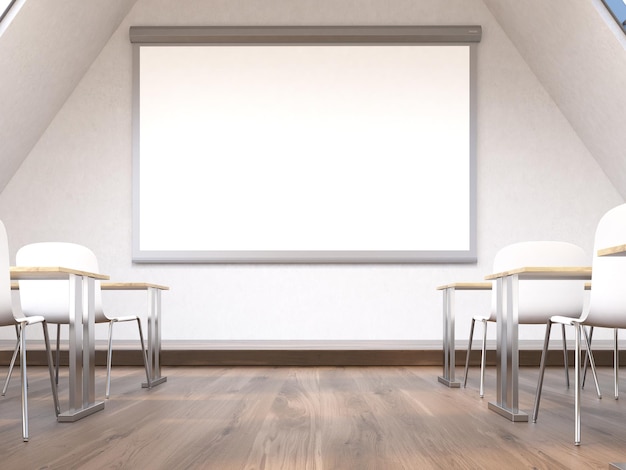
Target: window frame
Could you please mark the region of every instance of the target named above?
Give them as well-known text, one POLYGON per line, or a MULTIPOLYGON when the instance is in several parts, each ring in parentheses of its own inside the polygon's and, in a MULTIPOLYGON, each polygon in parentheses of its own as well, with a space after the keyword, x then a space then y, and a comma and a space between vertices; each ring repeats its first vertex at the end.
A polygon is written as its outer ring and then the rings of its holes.
POLYGON ((626 4, 621 0, 602 0, 602 2, 607 9, 611 14, 613 18, 617 23, 626 35, 626 4))

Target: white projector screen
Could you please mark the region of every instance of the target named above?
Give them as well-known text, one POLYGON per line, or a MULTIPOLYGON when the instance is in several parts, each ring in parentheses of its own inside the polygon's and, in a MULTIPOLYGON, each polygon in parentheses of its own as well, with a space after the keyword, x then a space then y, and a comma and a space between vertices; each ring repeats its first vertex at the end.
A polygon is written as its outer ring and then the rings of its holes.
POLYGON ((429 43, 323 42, 260 43, 257 38, 237 43, 146 43, 135 46, 135 121, 133 258, 138 262, 393 262, 475 262, 475 191, 473 47, 472 43, 429 43))

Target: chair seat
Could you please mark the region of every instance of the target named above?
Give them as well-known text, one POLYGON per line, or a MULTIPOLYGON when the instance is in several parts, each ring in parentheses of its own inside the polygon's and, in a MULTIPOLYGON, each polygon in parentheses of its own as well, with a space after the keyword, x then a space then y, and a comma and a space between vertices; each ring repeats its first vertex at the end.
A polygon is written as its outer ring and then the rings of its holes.
POLYGON ((38 323, 41 323, 45 321, 45 318, 42 316, 30 316, 28 317, 24 317, 18 318, 17 317, 15 321, 19 323, 25 323, 26 325, 30 325, 38 323))
POLYGON ((118 322, 135 321, 139 318, 135 315, 133 316, 131 315, 127 316, 122 316, 110 317, 109 316, 108 321, 118 322))
POLYGON ((580 319, 578 318, 573 318, 565 316, 554 316, 550 318, 552 322, 566 325, 571 326, 575 325, 576 323, 580 323, 580 319))
POLYGON ((483 322, 486 321, 490 321, 491 316, 479 315, 474 315, 473 318, 475 321, 479 321, 483 322))

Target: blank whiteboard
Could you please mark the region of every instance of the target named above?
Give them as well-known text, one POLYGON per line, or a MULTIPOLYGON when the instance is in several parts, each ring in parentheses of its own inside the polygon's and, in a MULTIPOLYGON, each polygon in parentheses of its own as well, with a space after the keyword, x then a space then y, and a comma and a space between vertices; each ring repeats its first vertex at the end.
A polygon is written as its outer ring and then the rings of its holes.
POLYGON ((277 43, 256 38, 236 43, 141 43, 135 49, 133 260, 139 262, 237 262, 364 263, 475 262, 474 47, 471 43, 421 43, 361 41, 353 42, 298 41, 291 31, 290 41, 277 43))

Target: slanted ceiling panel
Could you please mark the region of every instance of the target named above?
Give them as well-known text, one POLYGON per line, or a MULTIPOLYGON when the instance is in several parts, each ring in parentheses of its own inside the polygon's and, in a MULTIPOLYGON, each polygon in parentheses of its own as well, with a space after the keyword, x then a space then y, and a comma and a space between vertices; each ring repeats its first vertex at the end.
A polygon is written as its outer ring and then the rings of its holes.
POLYGON ((483 0, 486 5, 495 17, 543 86, 550 95, 620 194, 626 199, 626 133, 624 129, 626 102, 624 87, 626 80, 626 44, 621 31, 617 31, 613 20, 600 1, 573 2, 569 0, 526 0, 522 2, 514 0, 483 0))
POLYGON ((27 1, 7 29, 0 37, 0 64, 1 76, 0 99, 0 188, 1 192, 77 85, 85 73, 136 1, 132 0, 64 0, 63 2, 49 1, 27 1))

